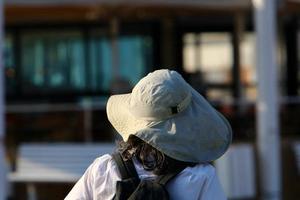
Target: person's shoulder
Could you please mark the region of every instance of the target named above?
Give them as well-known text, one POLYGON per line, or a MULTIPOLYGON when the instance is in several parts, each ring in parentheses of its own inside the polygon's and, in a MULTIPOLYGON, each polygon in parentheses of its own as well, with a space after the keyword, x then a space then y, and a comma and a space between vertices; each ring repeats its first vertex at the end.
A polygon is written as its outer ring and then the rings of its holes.
POLYGON ((110 166, 113 165, 112 156, 108 154, 104 155, 96 158, 89 166, 83 175, 75 185, 68 195, 65 199, 98 199, 100 198, 95 198, 95 194, 97 196, 99 193, 102 197, 105 194, 110 194, 106 192, 108 190, 105 186, 109 177, 107 177, 111 175, 110 168, 110 166))
POLYGON ((209 164, 198 164, 193 167, 188 167, 186 168, 182 171, 172 180, 168 183, 167 188, 169 192, 170 196, 170 199, 180 199, 184 200, 193 199, 217 199, 215 198, 201 198, 204 192, 207 192, 209 187, 210 187, 215 177, 216 172, 213 166, 209 164))
POLYGON ((112 155, 108 154, 103 154, 105 155, 100 156, 95 159, 93 163, 107 163, 111 162, 112 158, 112 155))
POLYGON ((183 170, 180 174, 180 175, 197 178, 211 179, 212 178, 215 176, 216 172, 215 167, 208 163, 205 164, 198 164, 192 167, 188 167, 183 170))
POLYGON ((114 168, 115 164, 115 162, 113 160, 112 156, 109 154, 105 154, 101 156, 96 158, 90 166, 90 170, 91 170, 95 172, 104 172, 112 168, 114 168))

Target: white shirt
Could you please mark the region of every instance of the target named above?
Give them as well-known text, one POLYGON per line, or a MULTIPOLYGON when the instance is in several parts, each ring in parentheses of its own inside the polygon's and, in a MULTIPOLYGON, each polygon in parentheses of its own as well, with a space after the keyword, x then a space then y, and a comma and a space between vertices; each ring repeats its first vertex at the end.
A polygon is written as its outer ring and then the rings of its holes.
MULTIPOLYGON (((169 182, 166 186, 168 192, 171 200, 226 200, 226 198, 218 180, 214 167, 209 164, 199 164, 193 167, 187 167, 169 182)), ((110 155, 106 154, 96 159, 88 168, 83 175, 64 200, 110 200, 114 197, 116 189, 116 181, 122 180, 116 164, 110 155)), ((134 162, 135 167, 140 179, 154 178, 156 176, 149 171, 145 171, 139 163, 134 162)))

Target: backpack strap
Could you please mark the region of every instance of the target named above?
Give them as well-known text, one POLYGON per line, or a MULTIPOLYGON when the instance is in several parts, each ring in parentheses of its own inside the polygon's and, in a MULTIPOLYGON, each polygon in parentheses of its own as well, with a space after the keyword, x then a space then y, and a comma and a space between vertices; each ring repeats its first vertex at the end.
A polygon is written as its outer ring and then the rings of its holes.
POLYGON ((133 178, 137 178, 139 181, 139 178, 133 163, 131 159, 129 160, 124 161, 120 153, 116 153, 112 155, 113 158, 116 163, 118 168, 121 175, 122 180, 124 179, 133 178))
POLYGON ((168 182, 178 174, 185 168, 183 167, 184 168, 179 168, 176 170, 174 172, 163 175, 158 176, 156 180, 156 182, 165 186, 168 182))

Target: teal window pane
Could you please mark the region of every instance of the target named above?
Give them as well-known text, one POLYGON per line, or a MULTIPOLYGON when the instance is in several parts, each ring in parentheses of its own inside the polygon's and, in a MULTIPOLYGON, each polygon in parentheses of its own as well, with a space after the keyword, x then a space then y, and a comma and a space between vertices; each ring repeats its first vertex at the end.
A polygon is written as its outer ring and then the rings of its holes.
MULTIPOLYGON (((42 92, 44 93, 64 91, 69 91, 74 92, 78 91, 109 92, 115 77, 112 61, 112 54, 111 41, 107 34, 102 34, 96 31, 92 34, 87 46, 80 31, 24 31, 21 36, 21 82, 22 90, 26 93, 42 92)), ((116 68, 118 75, 122 80, 126 80, 132 86, 151 69, 153 56, 152 38, 150 36, 136 35, 129 36, 120 36, 117 42, 119 63, 116 68)))
POLYGON ((147 69, 151 68, 152 63, 151 63, 149 58, 152 58, 151 51, 152 53, 152 45, 151 38, 138 36, 131 36, 133 37, 127 36, 129 37, 123 37, 121 38, 119 43, 120 51, 120 65, 119 67, 121 76, 126 79, 132 84, 130 85, 135 85, 141 77, 143 77, 147 70, 147 69))
POLYGON ((81 90, 85 89, 86 85, 84 49, 83 39, 81 33, 76 31, 67 31, 63 32, 55 31, 40 32, 34 31, 36 32, 26 32, 22 34, 21 43, 22 60, 21 60, 23 88, 24 92, 32 92, 36 90, 42 91, 53 90, 58 91, 81 90))
POLYGON ((16 69, 15 64, 14 47, 13 38, 11 35, 7 34, 4 39, 4 63, 5 71, 6 93, 10 94, 14 94, 16 89, 16 69))
MULTIPOLYGON (((120 36, 117 43, 118 49, 118 56, 119 64, 117 67, 117 71, 118 75, 122 80, 126 80, 132 86, 136 84, 140 78, 142 78, 152 67, 152 53, 153 49, 152 45, 152 39, 150 36, 134 35, 129 36, 120 36)), ((102 35, 94 35, 91 40, 90 49, 90 62, 91 60, 90 71, 92 84, 91 85, 93 89, 98 89, 106 91, 109 91, 114 77, 114 72, 112 68, 112 55, 111 42, 109 38, 102 35)))
POLYGON ((90 65, 89 69, 90 71, 91 89, 96 90, 108 90, 108 89, 110 85, 111 75, 111 52, 110 43, 108 39, 104 37, 100 37, 102 38, 94 38, 91 40, 90 49, 90 65))

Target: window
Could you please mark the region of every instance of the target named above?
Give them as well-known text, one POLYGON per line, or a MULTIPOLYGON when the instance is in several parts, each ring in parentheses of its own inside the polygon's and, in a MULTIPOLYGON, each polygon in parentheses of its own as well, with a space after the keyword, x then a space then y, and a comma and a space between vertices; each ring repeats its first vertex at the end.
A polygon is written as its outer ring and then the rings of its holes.
POLYGON ((22 58, 21 62, 22 74, 22 88, 25 93, 31 93, 41 89, 45 92, 50 90, 54 91, 81 90, 86 88, 85 66, 84 47, 82 35, 79 31, 66 31, 62 32, 56 31, 46 31, 40 32, 23 32, 21 40, 21 46, 22 58))
MULTIPOLYGON (((216 33, 211 32, 209 33, 191 33, 185 34, 183 39, 184 43, 183 58, 184 56, 184 67, 185 71, 191 74, 192 80, 192 84, 195 83, 194 87, 198 88, 205 93, 210 100, 232 100, 232 90, 230 85, 232 85, 232 72, 233 60, 231 38, 230 34, 222 32, 216 33), (202 79, 197 81, 193 79, 202 79)), ((245 33, 240 44, 241 56, 240 60, 241 64, 240 69, 240 75, 242 90, 242 95, 248 100, 256 100, 256 81, 255 54, 254 47, 255 49, 255 34, 251 33, 245 33)))
POLYGON ((231 71, 233 63, 232 56, 231 34, 224 32, 207 32, 205 33, 188 33, 183 36, 183 53, 184 69, 187 73, 191 74, 192 81, 191 83, 194 87, 199 89, 201 93, 207 96, 211 100, 232 100, 232 92, 230 86, 232 82, 232 76, 231 71))
POLYGON ((12 35, 8 34, 7 34, 4 39, 4 63, 5 69, 6 93, 10 94, 14 94, 16 89, 16 68, 15 63, 14 48, 14 44, 12 35))
POLYGON ((255 55, 255 34, 253 33, 246 33, 244 35, 240 45, 241 49, 241 70, 240 68, 241 74, 241 82, 243 89, 243 94, 245 98, 252 101, 256 100, 257 94, 256 83, 257 85, 256 69, 255 65, 256 67, 255 60, 256 60, 255 55))
POLYGON ((7 89, 11 94, 13 91, 12 98, 21 96, 30 97, 42 95, 46 98, 51 95, 58 95, 62 97, 71 95, 75 97, 83 95, 93 95, 106 94, 110 92, 116 83, 122 86, 126 86, 130 89, 134 85, 148 72, 153 68, 153 37, 149 34, 139 34, 135 32, 120 35, 117 39, 117 53, 113 55, 112 42, 107 29, 91 28, 87 31, 79 28, 61 29, 18 29, 20 40, 14 41, 15 35, 7 35, 5 39, 5 58, 7 89), (114 65, 113 60, 118 60, 117 65, 114 65), (14 55, 15 49, 18 54, 14 55), (18 45, 13 43, 18 41, 18 45), (16 50, 15 47, 21 47, 16 50), (17 64, 14 60, 18 60, 17 64), (120 80, 124 82, 117 82, 120 80))
POLYGON ((116 57, 112 57, 112 53, 111 42, 109 38, 102 35, 101 32, 94 33, 90 42, 90 59, 91 63, 90 74, 92 74, 91 80, 91 84, 92 88, 99 88, 105 91, 109 91, 114 78, 118 77, 131 86, 135 85, 141 77, 142 78, 152 67, 152 39, 150 36, 136 35, 128 35, 120 36, 117 42, 118 50, 116 57), (114 66, 118 69, 113 69, 112 59, 118 59, 118 66, 114 66))

